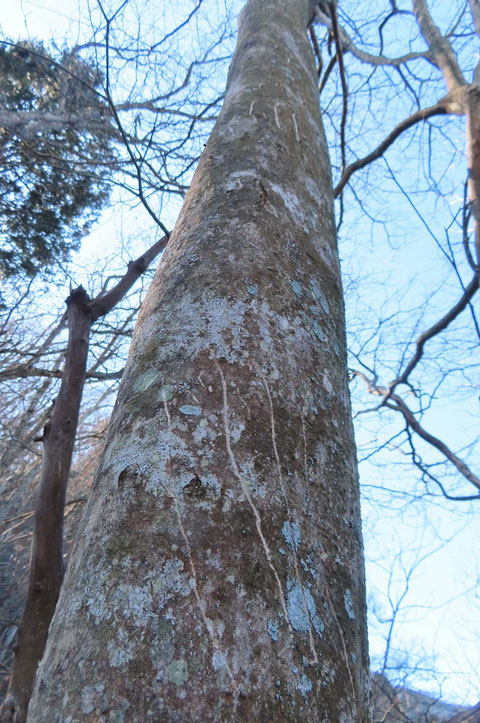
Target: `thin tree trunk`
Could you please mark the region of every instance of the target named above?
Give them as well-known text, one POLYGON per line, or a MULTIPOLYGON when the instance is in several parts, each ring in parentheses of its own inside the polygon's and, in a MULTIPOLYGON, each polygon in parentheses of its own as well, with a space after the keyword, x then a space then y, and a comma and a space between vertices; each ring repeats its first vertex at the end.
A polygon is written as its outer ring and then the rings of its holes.
POLYGON ((347 383, 343 309, 328 155, 319 111, 314 64, 306 34, 311 0, 249 0, 241 16, 239 39, 229 75, 224 107, 201 159, 169 246, 142 308, 84 524, 66 576, 29 711, 29 722, 72 721, 369 721, 369 687, 363 561, 356 465, 347 383))
POLYGON ((468 90, 466 107, 467 125, 466 134, 467 138, 468 166, 469 175, 468 182, 468 189, 471 213, 473 218, 475 254, 467 253, 471 265, 476 269, 477 276, 480 274, 480 62, 475 74, 474 81, 468 90))
POLYGON ((166 246, 167 236, 152 245, 146 253, 130 263, 127 273, 109 292, 92 300, 81 286, 71 292, 67 300, 68 340, 65 362, 59 393, 41 437, 44 447, 35 516, 27 594, 7 697, 0 711, 0 720, 4 723, 21 723, 25 720, 38 666, 44 652, 49 626, 54 613, 64 574, 63 525, 66 495, 86 374, 91 324, 107 313, 121 300, 152 261, 166 246))
POLYGON ((85 377, 91 322, 90 299, 83 288, 79 287, 72 292, 67 300, 69 337, 62 383, 49 420, 45 425, 42 439, 44 448, 41 473, 36 507, 26 604, 20 629, 8 694, 1 711, 1 721, 21 721, 25 719, 38 665, 44 651, 48 630, 56 605, 64 572, 63 547, 63 521, 67 482, 70 469, 85 377))

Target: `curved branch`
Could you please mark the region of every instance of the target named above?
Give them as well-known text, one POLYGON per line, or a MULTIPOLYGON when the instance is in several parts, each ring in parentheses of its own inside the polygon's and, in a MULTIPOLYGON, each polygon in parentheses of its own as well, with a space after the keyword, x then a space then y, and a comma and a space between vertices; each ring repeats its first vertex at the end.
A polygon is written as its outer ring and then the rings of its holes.
POLYGON ((130 289, 138 278, 142 275, 153 259, 164 250, 168 242, 169 234, 154 244, 141 256, 134 261, 129 263, 127 272, 112 290, 103 295, 98 297, 91 302, 92 320, 94 321, 108 313, 125 295, 130 289))
POLYGON ((443 37, 439 29, 436 25, 428 9, 426 0, 414 0, 413 5, 414 13, 423 36, 429 50, 429 55, 442 73, 445 83, 449 92, 452 92, 463 86, 466 86, 466 82, 451 46, 447 38, 443 37))
MULTIPOLYGON (((410 61, 420 59, 429 60, 429 56, 428 52, 412 52, 396 58, 391 58, 379 55, 374 55, 362 50, 355 45, 346 31, 341 27, 339 27, 339 34, 343 52, 345 53, 349 52, 355 57, 362 62, 377 66, 387 65, 392 66, 399 66, 410 61)), ((331 17, 317 8, 314 17, 314 21, 324 25, 331 33, 333 30, 333 25, 331 17)))
POLYGON ((448 446, 439 439, 425 430, 416 419, 413 413, 405 402, 397 395, 387 391, 385 387, 372 384, 364 372, 352 369, 351 372, 352 376, 357 376, 364 380, 367 387, 368 392, 376 396, 385 396, 376 409, 384 406, 395 411, 399 411, 404 417, 407 427, 411 429, 427 442, 434 447, 449 460, 462 475, 464 477, 478 489, 480 490, 480 478, 476 476, 464 462, 452 452, 448 446), (394 403, 387 401, 390 398, 394 403))
POLYGON ((339 182, 334 190, 334 198, 338 197, 353 174, 355 172, 381 157, 385 152, 402 133, 419 122, 427 119, 436 115, 443 115, 452 112, 449 108, 447 96, 436 104, 425 109, 421 109, 399 123, 382 142, 377 148, 366 156, 355 161, 346 168, 339 182))
POLYGON ((410 428, 415 432, 423 439, 444 455, 467 480, 480 490, 480 478, 475 475, 466 464, 451 451, 448 446, 439 439, 425 430, 419 423, 410 409, 402 399, 397 394, 392 394, 390 398, 395 403, 385 402, 384 405, 396 411, 400 411, 410 428))
POLYGON ((419 336, 416 343, 416 350, 414 355, 408 364, 404 372, 400 375, 391 383, 390 388, 392 392, 398 384, 406 383, 410 374, 421 359, 423 355, 423 350, 426 342, 448 327, 451 322, 465 309, 479 287, 479 279, 476 274, 466 288, 464 293, 457 303, 437 322, 419 336))

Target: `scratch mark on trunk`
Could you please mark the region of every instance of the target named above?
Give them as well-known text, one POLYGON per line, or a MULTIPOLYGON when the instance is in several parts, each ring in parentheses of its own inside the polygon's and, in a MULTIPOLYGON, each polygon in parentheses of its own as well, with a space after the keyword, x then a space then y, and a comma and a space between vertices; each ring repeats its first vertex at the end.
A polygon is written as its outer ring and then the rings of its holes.
MULTIPOLYGON (((203 601, 199 592, 198 581, 196 570, 193 560, 191 547, 188 538, 183 522, 178 498, 176 494, 162 485, 174 502, 178 525, 187 550, 189 565, 193 581, 193 590, 200 612, 203 621, 215 652, 219 653, 225 661, 225 666, 229 675, 232 687, 235 693, 237 703, 240 688, 236 680, 228 663, 226 654, 222 648, 218 637, 213 626, 213 621, 209 620, 206 614, 206 605, 203 601)), ((171 421, 164 393, 164 407, 167 418, 169 431, 171 427, 171 421)))
POLYGON ((282 608, 284 613, 285 619, 290 631, 294 633, 289 619, 284 591, 279 576, 272 559, 272 554, 262 530, 260 514, 255 505, 250 494, 248 487, 240 472, 231 446, 228 416, 228 401, 225 377, 217 361, 214 362, 219 372, 221 379, 223 394, 223 410, 224 426, 227 450, 232 468, 235 475, 240 483, 243 492, 251 508, 255 518, 256 527, 264 549, 268 563, 272 571, 278 586, 282 608))
POLYGON ((283 494, 292 543, 294 561, 295 575, 301 591, 302 601, 307 617, 308 622, 310 647, 313 657, 311 663, 318 663, 318 656, 315 648, 311 615, 305 596, 303 585, 300 575, 297 552, 297 546, 294 540, 294 531, 292 527, 292 521, 295 519, 291 512, 286 490, 283 480, 279 455, 276 440, 275 420, 272 399, 269 387, 266 379, 262 377, 263 382, 267 393, 270 410, 272 445, 276 462, 278 478, 283 494))

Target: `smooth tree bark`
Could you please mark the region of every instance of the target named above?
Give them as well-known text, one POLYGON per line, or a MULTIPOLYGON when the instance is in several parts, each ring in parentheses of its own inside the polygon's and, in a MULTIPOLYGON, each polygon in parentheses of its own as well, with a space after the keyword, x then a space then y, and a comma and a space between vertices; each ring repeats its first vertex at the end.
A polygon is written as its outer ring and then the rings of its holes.
POLYGON ((224 106, 201 159, 175 229, 141 311, 104 450, 78 540, 63 585, 29 711, 28 721, 289 721, 369 721, 370 686, 366 634, 364 574, 357 471, 348 392, 343 304, 336 239, 329 158, 319 110, 314 63, 306 35, 312 0, 249 0, 241 15, 238 44, 230 69, 224 106))
POLYGON ((36 505, 27 594, 7 696, 0 710, 1 723, 19 723, 25 720, 38 666, 44 652, 49 626, 54 613, 64 574, 63 523, 66 495, 86 374, 90 335, 92 323, 109 312, 121 300, 152 261, 166 246, 167 238, 164 237, 153 245, 146 253, 130 263, 127 274, 107 293, 92 300, 82 286, 73 290, 67 299, 68 342, 60 389, 41 437, 35 441, 43 441, 43 457, 36 505))

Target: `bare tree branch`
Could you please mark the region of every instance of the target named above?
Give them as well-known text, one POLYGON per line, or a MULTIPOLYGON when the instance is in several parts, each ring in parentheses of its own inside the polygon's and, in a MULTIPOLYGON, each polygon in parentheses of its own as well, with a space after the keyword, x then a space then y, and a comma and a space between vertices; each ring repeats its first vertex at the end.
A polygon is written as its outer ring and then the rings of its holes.
POLYGON ((352 375, 362 378, 365 382, 370 393, 377 396, 384 396, 384 398, 378 407, 385 406, 395 411, 401 412, 408 426, 425 441, 442 453, 468 481, 472 483, 476 488, 480 490, 480 480, 460 458, 452 452, 448 446, 439 439, 425 430, 420 424, 408 406, 399 395, 390 393, 385 387, 378 385, 373 385, 364 372, 356 370, 351 370, 352 375))
POLYGON ((98 297, 91 303, 92 317, 93 321, 106 314, 123 298, 137 280, 144 272, 150 264, 153 259, 165 249, 169 236, 169 232, 164 237, 150 247, 147 252, 129 264, 127 272, 113 289, 105 294, 98 297))
POLYGON ((64 573, 63 542, 63 525, 66 491, 71 465, 86 373, 91 328, 92 322, 109 312, 127 292, 153 259, 166 247, 167 235, 152 246, 146 253, 130 264, 126 274, 111 291, 92 300, 81 286, 71 292, 67 300, 67 311, 69 335, 65 362, 60 389, 39 441, 43 442, 44 450, 37 502, 35 508, 35 519, 27 596, 12 673, 8 695, 3 711, 8 720, 14 720, 15 707, 26 713, 32 690, 38 664, 43 655, 49 626, 54 613, 64 573))
POLYGON ((470 9, 475 30, 478 36, 480 37, 480 0, 469 0, 470 9))
MULTIPOLYGON (((44 369, 26 365, 11 367, 0 372, 0 380, 12 379, 40 378, 61 379, 63 375, 62 369, 44 369)), ((121 378, 124 369, 113 372, 86 372, 86 379, 107 380, 113 380, 121 378)))
POLYGON ((427 6, 426 0, 414 0, 413 3, 414 12, 421 31, 429 49, 429 55, 433 60, 442 73, 449 93, 454 93, 467 84, 448 39, 442 36, 440 30, 435 24, 427 6))
POLYGON ((479 280, 478 275, 475 275, 466 288, 464 293, 457 303, 437 322, 427 330, 421 334, 416 343, 416 350, 414 355, 403 372, 391 383, 390 388, 392 392, 397 385, 407 383, 408 377, 421 359, 423 355, 424 347, 426 342, 437 335, 449 326, 449 325, 466 307, 478 289, 479 285, 479 280))
POLYGON ((461 712, 449 719, 448 719, 447 723, 480 723, 480 702, 478 704, 472 707, 465 711, 461 712))
POLYGON ((382 156, 386 151, 402 133, 419 122, 437 115, 444 115, 450 112, 447 97, 432 106, 418 111, 399 123, 382 142, 377 148, 366 156, 355 161, 346 168, 339 182, 334 190, 334 198, 338 197, 350 179, 354 172, 363 168, 382 156))
MULTIPOLYGON (((380 55, 373 55, 362 50, 355 45, 346 31, 340 27, 339 30, 339 35, 342 47, 344 53, 350 52, 355 57, 362 62, 375 66, 399 66, 414 60, 423 59, 428 60, 428 53, 411 52, 396 58, 390 58, 380 55)), ((333 31, 333 24, 330 10, 328 14, 317 8, 314 20, 325 26, 329 31, 333 31)))

